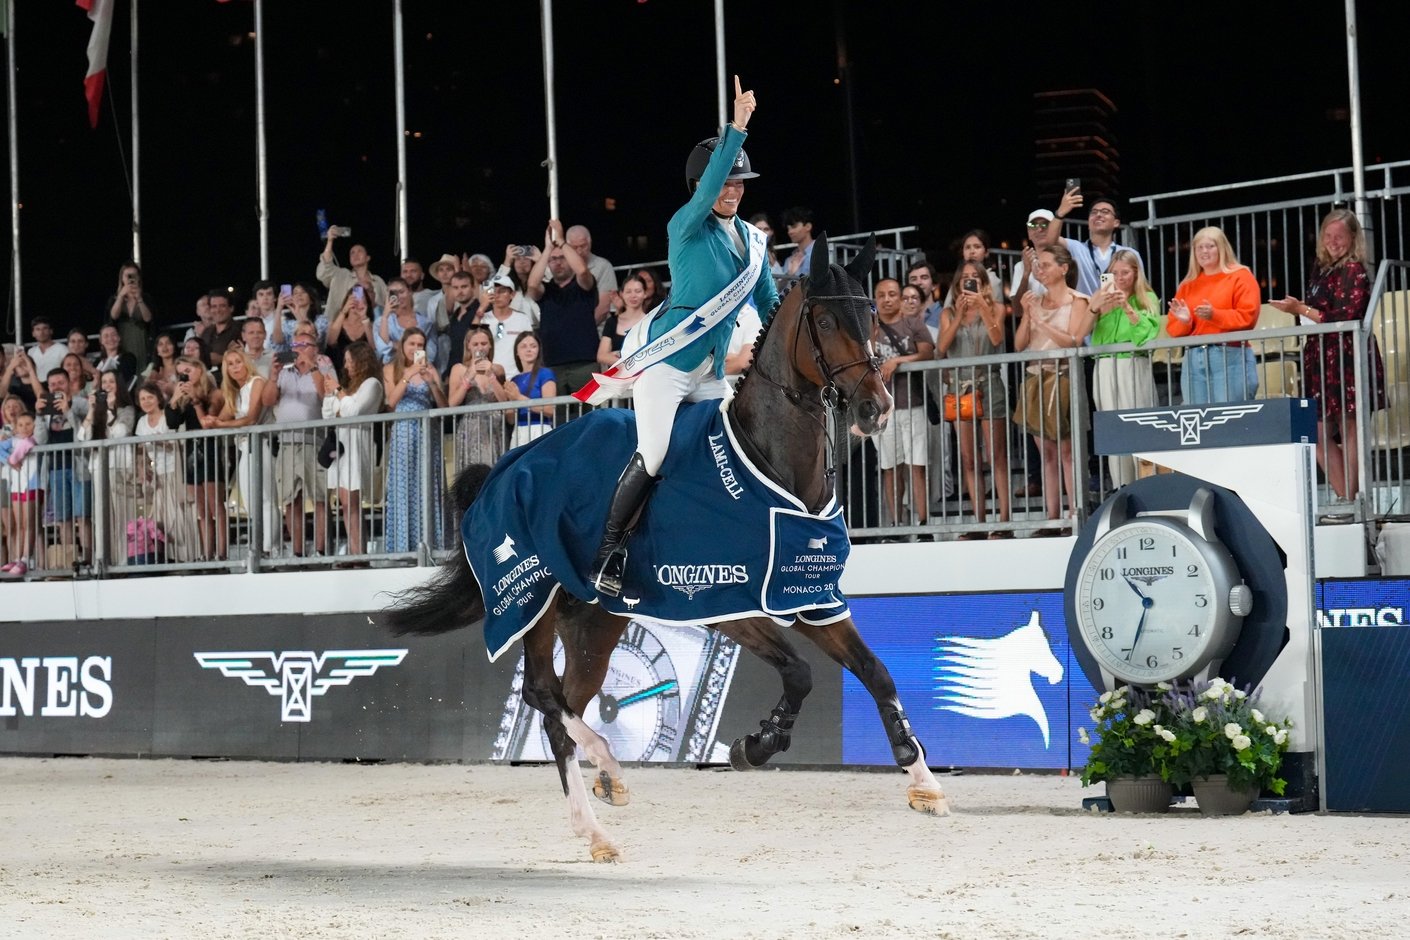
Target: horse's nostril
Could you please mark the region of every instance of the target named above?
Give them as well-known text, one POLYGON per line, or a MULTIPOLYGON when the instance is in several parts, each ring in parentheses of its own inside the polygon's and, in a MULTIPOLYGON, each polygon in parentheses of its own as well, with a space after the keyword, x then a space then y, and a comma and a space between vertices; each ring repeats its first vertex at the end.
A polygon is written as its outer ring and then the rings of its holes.
POLYGON ((880 410, 876 403, 869 400, 860 403, 858 408, 860 416, 867 420, 873 420, 879 415, 880 410))

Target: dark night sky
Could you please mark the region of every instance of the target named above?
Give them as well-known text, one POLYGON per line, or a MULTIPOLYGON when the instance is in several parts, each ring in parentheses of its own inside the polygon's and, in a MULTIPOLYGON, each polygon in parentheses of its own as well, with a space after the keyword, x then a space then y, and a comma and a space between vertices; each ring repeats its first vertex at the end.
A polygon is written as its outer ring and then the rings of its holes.
MULTIPOLYGON (((726 0, 728 64, 761 99, 747 148, 762 178, 750 184, 745 212, 810 204, 832 232, 852 230, 844 93, 837 84, 837 26, 845 30, 851 59, 861 228, 917 224, 933 257, 945 259, 955 237, 975 224, 1014 238, 1032 203, 1031 95, 1039 90, 1093 86, 1116 102, 1124 196, 1350 165, 1343 5, 1323 1, 1319 18, 1274 2, 1225 4, 1211 20, 1165 4, 969 6, 851 0, 760 3, 726 0)), ((692 143, 715 132, 713 4, 707 0, 556 0, 557 100, 562 216, 592 226, 598 252, 619 263, 664 258, 664 223, 684 197, 682 165, 692 143), (628 250, 628 237, 648 237, 645 254, 628 250)), ((428 263, 443 251, 484 251, 498 260, 506 243, 540 241, 547 209, 539 4, 530 0, 493 4, 405 0, 407 127, 423 135, 408 142, 411 252, 428 263)), ((254 128, 253 5, 247 2, 143 2, 141 9, 143 265, 162 320, 187 319, 198 290, 233 283, 242 299, 258 273, 254 128)), ((394 124, 391 3, 304 0, 265 3, 272 280, 311 279, 319 246, 312 217, 320 206, 369 246, 379 273, 393 270, 394 124)), ((98 131, 88 129, 82 90, 89 22, 69 0, 17 0, 24 311, 94 328, 131 244, 128 222, 128 0, 118 0, 109 63, 114 115, 106 103, 98 131)), ((1392 48, 1410 21, 1397 4, 1360 5, 1364 137, 1368 162, 1410 158, 1410 134, 1396 100, 1406 87, 1392 48)))

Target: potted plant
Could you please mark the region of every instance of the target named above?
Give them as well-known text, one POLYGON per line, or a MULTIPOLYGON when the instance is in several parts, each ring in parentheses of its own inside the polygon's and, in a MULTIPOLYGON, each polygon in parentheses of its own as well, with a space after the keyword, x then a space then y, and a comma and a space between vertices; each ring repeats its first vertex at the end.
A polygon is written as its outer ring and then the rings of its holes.
POLYGON ((1286 781, 1278 775, 1289 741, 1289 721, 1272 720, 1258 708, 1259 693, 1236 688, 1224 679, 1216 678, 1202 684, 1172 690, 1163 697, 1172 715, 1166 726, 1174 736, 1171 758, 1167 765, 1168 779, 1177 786, 1190 784, 1202 813, 1216 815, 1244 812, 1261 791, 1282 795, 1286 781))
POLYGON ((1100 781, 1105 782, 1114 811, 1123 812, 1167 812, 1173 792, 1171 769, 1182 745, 1179 737, 1167 727, 1175 716, 1168 695, 1171 687, 1163 683, 1154 691, 1125 686, 1103 693, 1089 714, 1096 726, 1091 736, 1080 726, 1077 731, 1081 743, 1090 744, 1090 753, 1080 775, 1084 786, 1100 781))

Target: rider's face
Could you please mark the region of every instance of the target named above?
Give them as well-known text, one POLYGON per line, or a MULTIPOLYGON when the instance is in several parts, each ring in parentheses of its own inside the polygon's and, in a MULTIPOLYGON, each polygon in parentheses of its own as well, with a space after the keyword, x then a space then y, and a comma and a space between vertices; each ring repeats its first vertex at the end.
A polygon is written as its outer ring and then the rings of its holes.
POLYGON ((742 199, 745 187, 743 180, 726 180, 716 201, 713 206, 714 211, 721 216, 733 217, 737 213, 742 199))

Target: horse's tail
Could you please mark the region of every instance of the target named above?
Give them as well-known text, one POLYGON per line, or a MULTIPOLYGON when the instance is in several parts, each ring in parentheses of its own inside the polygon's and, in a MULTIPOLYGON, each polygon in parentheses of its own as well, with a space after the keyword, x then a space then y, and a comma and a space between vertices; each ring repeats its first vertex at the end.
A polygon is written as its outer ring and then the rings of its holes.
MULTIPOLYGON (((379 619, 394 634, 436 635, 471 626, 485 617, 484 601, 463 549, 457 540, 457 550, 426 582, 395 595, 394 603, 379 619)), ((450 494, 458 521, 474 501, 490 471, 490 467, 475 463, 462 471, 453 483, 450 494)))

